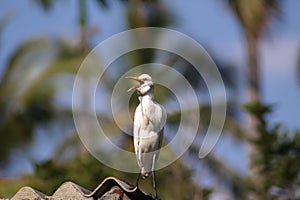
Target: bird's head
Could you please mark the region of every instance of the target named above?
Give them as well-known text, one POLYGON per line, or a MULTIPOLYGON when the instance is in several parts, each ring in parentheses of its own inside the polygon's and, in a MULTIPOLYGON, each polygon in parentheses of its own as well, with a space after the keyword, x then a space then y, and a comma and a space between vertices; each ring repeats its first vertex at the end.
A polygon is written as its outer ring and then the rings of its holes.
POLYGON ((152 77, 147 74, 143 74, 138 77, 134 77, 130 76, 126 77, 126 78, 134 80, 139 82, 139 85, 134 86, 129 89, 128 88, 128 92, 135 90, 137 91, 140 96, 141 94, 141 96, 146 94, 153 90, 154 83, 153 82, 152 77))

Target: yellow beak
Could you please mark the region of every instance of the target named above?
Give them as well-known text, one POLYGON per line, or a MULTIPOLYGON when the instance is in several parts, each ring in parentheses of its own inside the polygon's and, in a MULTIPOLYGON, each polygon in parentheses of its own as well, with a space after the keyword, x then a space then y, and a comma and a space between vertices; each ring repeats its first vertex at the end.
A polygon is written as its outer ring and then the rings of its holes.
POLYGON ((129 92, 135 90, 142 85, 141 84, 144 84, 142 83, 144 83, 143 80, 138 78, 138 77, 129 76, 125 78, 130 79, 131 79, 139 82, 140 84, 132 87, 127 90, 127 92, 129 92))

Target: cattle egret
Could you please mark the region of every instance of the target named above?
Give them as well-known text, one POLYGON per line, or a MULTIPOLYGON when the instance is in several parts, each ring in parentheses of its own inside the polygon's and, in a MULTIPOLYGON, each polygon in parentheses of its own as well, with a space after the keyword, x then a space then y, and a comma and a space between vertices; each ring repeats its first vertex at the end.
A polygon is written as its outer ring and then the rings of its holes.
POLYGON ((152 78, 147 74, 143 74, 138 77, 125 77, 139 82, 139 85, 131 87, 127 92, 133 91, 137 91, 139 98, 140 102, 135 111, 134 120, 133 136, 135 152, 140 170, 139 174, 136 181, 136 186, 137 188, 141 174, 144 179, 152 175, 153 179, 154 198, 158 200, 156 186, 155 169, 155 165, 158 158, 160 149, 162 145, 165 119, 166 119, 166 113, 163 107, 154 101, 154 84, 152 78))

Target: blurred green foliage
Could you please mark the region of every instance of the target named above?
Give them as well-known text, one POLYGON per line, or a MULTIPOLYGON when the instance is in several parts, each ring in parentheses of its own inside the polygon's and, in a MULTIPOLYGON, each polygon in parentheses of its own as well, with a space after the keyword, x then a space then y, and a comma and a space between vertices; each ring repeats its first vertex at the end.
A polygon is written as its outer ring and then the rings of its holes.
MULTIPOLYGON (((76 133, 73 122, 71 106, 60 107, 57 101, 59 90, 68 80, 72 81, 81 63, 91 48, 89 41, 91 36, 87 32, 89 24, 86 5, 88 1, 78 0, 78 17, 76 22, 80 28, 80 38, 75 45, 59 39, 52 40, 48 38, 34 38, 20 45, 11 56, 0 81, 0 164, 7 164, 7 159, 12 149, 17 148, 21 149, 30 143, 35 136, 37 129, 42 127, 49 134, 54 134, 54 130, 48 127, 59 127, 59 132, 61 136, 60 146, 55 150, 52 157, 42 161, 31 160, 34 170, 34 174, 24 175, 16 180, 0 179, 0 191, 1 197, 10 197, 20 188, 26 185, 31 186, 47 194, 51 194, 65 181, 73 181, 92 191, 106 176, 114 176, 134 184, 136 174, 125 173, 114 170, 105 166, 88 154, 82 145, 76 133), (61 126, 71 122, 71 137, 61 126), (37 61, 42 60, 42 64, 37 61)), ((212 154, 200 161, 198 157, 199 144, 194 143, 184 157, 171 165, 157 172, 159 196, 163 199, 209 199, 210 195, 220 188, 203 187, 201 180, 195 180, 196 171, 191 170, 190 165, 198 166, 203 165, 205 170, 221 187, 226 189, 233 199, 247 199, 247 192, 255 193, 262 199, 293 198, 292 194, 299 190, 300 152, 300 141, 299 132, 291 133, 283 129, 281 125, 270 125, 266 116, 271 111, 271 107, 258 104, 250 104, 245 107, 259 122, 257 127, 258 137, 254 140, 248 141, 244 129, 236 119, 237 102, 233 98, 228 100, 228 110, 224 133, 241 142, 247 141, 252 144, 258 152, 257 156, 251 157, 250 161, 253 168, 257 168, 262 181, 258 186, 228 166, 225 162, 212 154)), ((167 5, 158 0, 132 0, 125 1, 126 19, 129 28, 146 27, 146 26, 165 27, 176 24, 176 16, 169 12, 167 5)), ((262 5, 271 7, 252 6, 261 2, 255 1, 248 7, 249 2, 229 0, 231 5, 245 30, 258 37, 267 21, 264 19, 258 22, 256 17, 265 17, 267 10, 255 10, 255 8, 276 10, 278 5, 275 1, 262 1, 269 3, 262 5), (259 11, 259 16, 251 15, 259 11)), ((203 81, 190 64, 183 59, 170 53, 159 51, 160 55, 164 54, 167 58, 165 64, 173 67, 185 76, 195 90, 202 94, 206 92, 203 81)), ((120 73, 138 65, 155 61, 157 52, 152 49, 133 51, 128 56, 130 62, 123 62, 122 57, 116 64, 120 73)), ((234 66, 218 61, 216 61, 227 89, 235 92, 236 84, 234 66)), ((204 105, 200 108, 202 117, 199 132, 205 132, 210 119, 211 109, 209 105, 204 105)), ((173 94, 165 88, 158 86, 155 94, 159 102, 167 101, 173 94), (163 93, 168 94, 167 98, 161 95, 163 93)), ((123 137, 121 146, 132 151, 132 138, 120 132, 112 133, 123 137)), ((49 12, 56 1, 46 0, 35 0, 41 7, 49 12)), ((176 126, 180 120, 180 112, 176 111, 168 115, 169 124, 176 126)), ((150 179, 141 181, 140 187, 148 193, 152 193, 152 184, 150 179)), ((109 91, 113 89, 115 78, 104 78, 104 87, 109 91)), ((97 4, 104 8, 109 8, 110 2, 106 0, 97 0, 97 4)), ((137 96, 133 95, 129 110, 133 111, 137 101, 137 96)), ((0 34, 5 27, 6 19, 2 19, 0 23, 0 34)), ((108 125, 105 116, 101 116, 108 125)), ((63 96, 70 96, 70 92, 63 96)))
POLYGON ((26 71, 24 69, 20 69, 20 62, 23 62, 29 71, 30 69, 31 62, 25 63, 28 57, 40 50, 42 47, 36 44, 41 44, 45 41, 39 40, 34 41, 31 41, 21 46, 12 56, 4 72, 0 81, 0 113, 1 117, 0 122, 0 138, 3 143, 0 147, 0 165, 6 161, 7 155, 10 149, 21 145, 31 140, 34 128, 39 124, 47 122, 51 118, 53 109, 52 100, 54 89, 51 85, 45 84, 35 86, 33 90, 27 89, 30 85, 25 73, 23 76, 18 73, 26 71), (29 86, 24 88, 25 84, 29 86), (26 52, 29 48, 31 51, 26 52))
MULTIPOLYGON (((281 15, 281 7, 282 0, 254 0, 250 1, 244 0, 226 0, 227 5, 228 4, 240 25, 243 32, 243 36, 245 43, 246 55, 246 61, 247 73, 245 78, 247 79, 247 87, 248 97, 250 102, 254 102, 261 101, 261 77, 260 75, 261 71, 260 60, 259 45, 260 41, 266 34, 269 29, 270 22, 275 18, 281 15)), ((249 131, 249 133, 254 135, 257 134, 253 131, 249 131)), ((254 127, 250 128, 254 130, 254 127)))
MULTIPOLYGON (((19 181, 13 180, 0 180, 0 192, 3 197, 11 197, 20 188, 25 185, 35 188, 46 194, 52 194, 64 181, 72 181, 83 186, 88 189, 91 190, 95 189, 99 183, 107 177, 114 176, 127 181, 127 182, 134 185, 137 174, 127 173, 120 172, 107 167, 91 156, 86 156, 85 158, 79 157, 60 163, 59 163, 54 160, 49 160, 39 164, 35 164, 35 174, 22 177, 19 181)), ((213 190, 208 188, 202 189, 197 186, 192 179, 192 172, 185 167, 180 161, 177 161, 165 169, 157 171, 157 180, 160 198, 165 199, 190 199, 196 198, 197 199, 207 199, 213 190)), ((153 193, 151 178, 149 179, 140 181, 140 188, 147 193, 153 193)))
POLYGON ((259 103, 254 103, 245 105, 245 109, 258 120, 257 129, 258 133, 258 137, 249 141, 256 147, 257 154, 251 157, 251 166, 258 171, 261 181, 258 188, 256 184, 250 184, 250 186, 259 197, 261 199, 272 199, 276 198, 289 199, 295 199, 300 197, 293 196, 300 190, 300 181, 299 177, 300 167, 300 132, 298 131, 291 133, 284 129, 282 125, 280 124, 271 125, 268 121, 267 115, 271 113, 272 107, 263 105, 259 103), (274 192, 275 189, 278 192, 274 192))
MULTIPOLYGON (((61 127, 68 121, 72 120, 71 106, 60 106, 57 102, 60 88, 67 78, 74 77, 79 67, 90 47, 88 30, 89 22, 87 11, 86 1, 78 0, 78 15, 77 22, 80 27, 80 39, 75 45, 59 39, 34 38, 20 45, 11 56, 0 81, 0 110, 2 115, 0 133, 1 142, 0 153, 2 166, 8 166, 10 151, 15 148, 24 148, 33 141, 37 130, 41 128, 48 134, 52 134, 52 127, 61 127)), ((91 190, 95 188, 106 176, 114 176, 134 184, 137 174, 119 172, 105 166, 87 153, 76 134, 73 126, 72 135, 66 133, 69 129, 60 129, 61 139, 60 144, 54 152, 53 157, 39 162, 32 158, 30 160, 34 169, 34 174, 24 175, 16 180, 0 179, 0 191, 1 197, 11 197, 21 187, 27 185, 37 189, 47 194, 52 194, 64 181, 73 181, 91 190)), ((211 189, 203 189, 193 181, 191 171, 178 160, 168 168, 158 171, 157 175, 160 196, 165 199, 171 199, 175 196, 180 199, 206 199, 212 191, 211 189), (184 186, 178 187, 178 183, 185 183, 184 186)), ((166 27, 171 18, 165 15, 167 12, 160 1, 130 1, 127 5, 127 13, 130 27, 140 27, 141 23, 145 26, 161 26, 166 27), (150 10, 147 16, 142 12, 138 12, 143 7, 150 10)), ((130 66, 149 62, 155 59, 154 51, 149 49, 144 51, 135 51, 130 56, 130 66)), ((37 0, 38 5, 50 13, 55 2, 51 1, 37 0)), ((141 182, 140 187, 147 192, 152 193, 152 183, 150 179, 141 182)), ((129 137, 125 137, 121 145, 131 150, 133 140, 129 137)), ((112 90, 113 79, 106 79, 104 87, 112 90)), ((108 1, 95 1, 104 7, 108 7, 108 1)), ((64 95, 69 96, 70 91, 64 95)), ((119 136, 125 135, 118 132, 119 136)))
MULTIPOLYGON (((246 65, 246 73, 245 78, 247 82, 246 88, 248 97, 248 102, 254 103, 262 101, 261 81, 261 67, 259 43, 263 37, 267 35, 272 19, 277 18, 282 14, 282 0, 254 0, 250 1, 244 0, 226 0, 226 1, 240 26, 243 34, 243 38, 245 43, 246 57, 245 61, 246 65)), ((257 115, 253 117, 251 114, 248 119, 249 125, 248 130, 244 133, 244 138, 255 138, 260 137, 261 133, 256 128, 256 121, 255 117, 263 117, 257 115)), ((257 174, 257 170, 249 170, 249 178, 251 179, 253 186, 257 188, 261 186, 260 174, 257 174)), ((249 145, 248 152, 249 157, 259 157, 261 152, 257 150, 254 144, 248 142, 249 145)), ((251 194, 255 199, 260 198, 255 194, 256 191, 251 194)))

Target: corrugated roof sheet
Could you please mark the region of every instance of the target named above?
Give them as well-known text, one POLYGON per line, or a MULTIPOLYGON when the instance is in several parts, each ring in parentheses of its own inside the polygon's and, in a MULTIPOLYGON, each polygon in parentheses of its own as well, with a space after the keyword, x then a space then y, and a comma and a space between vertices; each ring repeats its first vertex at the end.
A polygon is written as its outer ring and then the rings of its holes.
POLYGON ((26 186, 20 189, 10 200, 19 200, 23 199, 32 200, 59 200, 63 199, 82 200, 94 200, 92 199, 109 200, 115 199, 122 200, 152 200, 154 199, 137 188, 134 188, 129 184, 124 181, 118 179, 114 177, 108 177, 99 184, 92 192, 72 182, 66 182, 61 185, 50 197, 30 187, 26 186))

